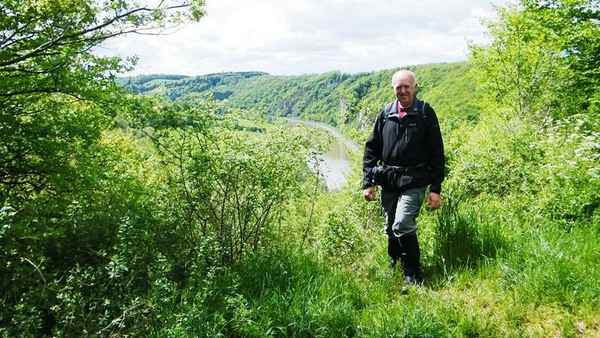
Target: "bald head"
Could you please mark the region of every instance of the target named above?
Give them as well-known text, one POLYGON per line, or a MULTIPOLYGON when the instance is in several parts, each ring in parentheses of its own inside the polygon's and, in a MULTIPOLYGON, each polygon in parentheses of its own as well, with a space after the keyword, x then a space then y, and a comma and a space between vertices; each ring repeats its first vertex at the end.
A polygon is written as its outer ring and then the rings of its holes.
POLYGON ((413 84, 416 84, 416 76, 413 71, 407 70, 400 70, 396 72, 395 72, 392 77, 392 85, 395 83, 393 82, 399 80, 397 79, 406 78, 410 78, 413 84))
POLYGON ((417 87, 416 78, 415 74, 411 71, 407 70, 400 70, 393 74, 392 79, 392 87, 394 91, 397 98, 402 106, 407 108, 410 107, 413 101, 415 91, 417 87))

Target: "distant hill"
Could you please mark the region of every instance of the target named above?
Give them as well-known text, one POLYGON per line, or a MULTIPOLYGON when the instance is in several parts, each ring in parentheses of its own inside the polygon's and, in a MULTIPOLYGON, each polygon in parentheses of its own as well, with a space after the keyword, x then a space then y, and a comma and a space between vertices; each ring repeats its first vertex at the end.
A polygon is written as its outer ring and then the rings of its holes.
MULTIPOLYGON (((118 78, 117 83, 123 87, 137 93, 162 96, 172 101, 179 101, 191 96, 212 97, 217 100, 227 100, 228 108, 259 109, 268 114, 298 117, 323 122, 335 126, 352 123, 361 120, 372 120, 382 106, 388 101, 394 99, 391 87, 391 77, 396 68, 369 73, 347 74, 335 71, 321 74, 290 76, 277 76, 262 72, 227 72, 190 77, 178 75, 144 75, 128 78, 118 78)), ((465 62, 458 63, 445 63, 404 67, 412 70, 417 74, 419 85, 418 97, 430 102, 441 117, 450 120, 475 119, 479 112, 475 104, 477 92, 468 74, 470 66, 465 62)))
POLYGON ((269 74, 262 72, 231 72, 227 73, 209 74, 194 77, 179 75, 166 75, 162 74, 154 75, 143 75, 117 79, 117 84, 136 93, 147 95, 158 95, 163 96, 172 101, 180 100, 190 95, 198 94, 202 96, 211 95, 218 100, 222 100, 227 98, 233 94, 233 90, 237 88, 238 84, 246 79, 258 76, 264 76, 269 74))

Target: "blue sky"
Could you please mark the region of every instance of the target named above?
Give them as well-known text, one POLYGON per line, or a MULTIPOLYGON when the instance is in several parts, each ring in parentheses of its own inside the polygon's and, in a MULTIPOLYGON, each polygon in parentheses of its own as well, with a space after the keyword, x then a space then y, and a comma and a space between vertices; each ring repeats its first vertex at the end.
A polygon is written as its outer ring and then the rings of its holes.
POLYGON ((275 0, 207 0, 205 7, 207 14, 199 23, 193 23, 167 35, 157 36, 131 35, 110 40, 95 52, 102 55, 139 56, 139 61, 135 71, 130 74, 168 74, 197 75, 234 71, 262 71, 277 75, 296 75, 340 71, 346 73, 368 72, 410 65, 467 60, 468 42, 486 43, 485 27, 479 23, 481 18, 493 19, 496 15, 492 5, 505 6, 508 0, 304 0, 289 1, 275 0))

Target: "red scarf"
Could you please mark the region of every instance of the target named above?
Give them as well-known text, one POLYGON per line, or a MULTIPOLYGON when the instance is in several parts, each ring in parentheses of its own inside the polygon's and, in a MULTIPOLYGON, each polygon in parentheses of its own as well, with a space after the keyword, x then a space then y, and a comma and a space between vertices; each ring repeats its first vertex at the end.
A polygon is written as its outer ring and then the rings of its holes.
POLYGON ((399 117, 400 119, 404 118, 407 114, 407 108, 402 107, 399 101, 398 101, 397 105, 398 107, 399 117))

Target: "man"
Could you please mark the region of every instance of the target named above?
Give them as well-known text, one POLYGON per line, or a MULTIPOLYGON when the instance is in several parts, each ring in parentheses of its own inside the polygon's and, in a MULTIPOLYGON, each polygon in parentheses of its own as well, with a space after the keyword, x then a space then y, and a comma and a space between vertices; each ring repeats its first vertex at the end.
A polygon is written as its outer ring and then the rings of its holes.
POLYGON ((405 278, 402 292, 407 293, 409 284, 422 284, 423 278, 420 262, 420 251, 417 236, 417 226, 416 219, 424 199, 430 210, 434 210, 440 207, 441 203, 440 195, 445 163, 442 137, 437 116, 432 107, 416 98, 415 93, 417 86, 415 74, 407 70, 401 70, 392 75, 392 86, 397 100, 387 105, 381 112, 365 145, 363 161, 363 196, 368 201, 374 201, 376 197, 374 186, 381 185, 381 204, 386 216, 386 233, 388 237, 388 252, 392 268, 401 261, 405 278), (429 191, 425 199, 425 193, 429 185, 429 191))

